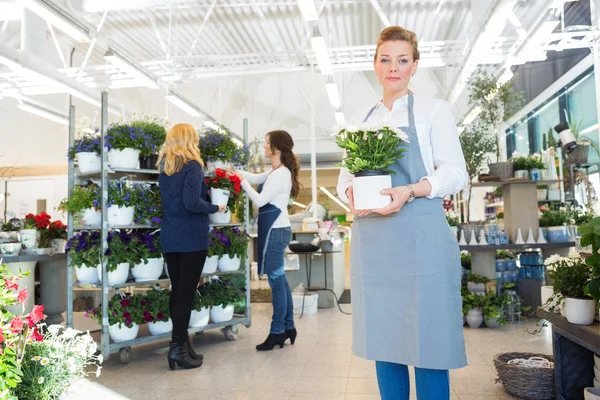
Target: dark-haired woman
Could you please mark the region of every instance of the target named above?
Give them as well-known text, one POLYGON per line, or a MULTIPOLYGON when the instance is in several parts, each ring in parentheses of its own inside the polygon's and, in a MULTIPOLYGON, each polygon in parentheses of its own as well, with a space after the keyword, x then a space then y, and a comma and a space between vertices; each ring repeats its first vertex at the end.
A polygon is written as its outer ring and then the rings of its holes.
POLYGON ((284 251, 291 240, 292 232, 287 208, 291 197, 297 196, 300 186, 298 177, 299 171, 299 162, 293 151, 294 142, 288 132, 278 130, 267 133, 264 146, 265 156, 271 160, 272 170, 261 174, 253 174, 241 171, 233 171, 242 181, 242 187, 247 193, 251 200, 259 207, 258 228, 258 257, 259 274, 267 274, 272 293, 273 303, 273 313, 270 333, 264 342, 256 346, 258 351, 271 350, 276 346, 283 347, 284 343, 288 337, 293 345, 297 335, 293 318, 293 304, 291 290, 284 271, 284 251), (260 184, 258 191, 254 190, 250 184, 260 184))

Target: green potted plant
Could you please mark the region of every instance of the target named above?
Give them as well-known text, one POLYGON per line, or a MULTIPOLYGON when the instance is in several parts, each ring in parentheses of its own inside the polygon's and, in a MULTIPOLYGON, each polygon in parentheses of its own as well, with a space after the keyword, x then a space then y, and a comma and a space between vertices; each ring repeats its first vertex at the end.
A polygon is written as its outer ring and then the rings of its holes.
POLYGON ((41 231, 40 240, 40 247, 49 247, 54 249, 58 253, 64 253, 65 248, 66 244, 67 234, 67 226, 63 224, 61 220, 57 220, 50 223, 47 228, 41 231))
MULTIPOLYGON (((110 231, 107 238, 108 248, 104 254, 106 262, 106 268, 108 275, 108 285, 111 286, 119 285, 127 282, 131 266, 138 262, 138 254, 131 249, 135 247, 134 236, 123 229, 119 231, 110 231)), ((98 279, 102 280, 102 263, 97 268, 98 279)))
POLYGON ((96 130, 96 134, 88 134, 74 140, 74 144, 69 148, 68 155, 68 160, 76 160, 79 170, 79 172, 83 174, 93 172, 100 171, 101 167, 101 139, 96 130))
POLYGON ((380 194, 382 190, 390 188, 392 183, 391 175, 396 173, 389 168, 397 160, 403 157, 408 141, 408 137, 402 130, 382 125, 377 127, 361 128, 349 126, 340 130, 337 135, 336 143, 344 152, 344 158, 340 166, 347 168, 350 173, 354 175, 352 183, 354 199, 354 206, 356 210, 383 208, 391 202, 391 196, 380 194))
POLYGON ((119 180, 112 180, 108 182, 108 200, 107 204, 108 220, 109 224, 113 226, 128 226, 133 223, 135 216, 135 207, 137 203, 144 201, 144 199, 136 199, 136 193, 126 182, 119 180))
POLYGON ((167 333, 172 331, 173 326, 170 314, 169 302, 170 296, 170 292, 157 286, 156 286, 149 289, 143 297, 144 302, 143 311, 144 319, 148 324, 149 331, 153 335, 158 335, 167 333))
POLYGON ((563 208, 556 210, 551 210, 543 207, 539 221, 539 226, 546 229, 548 236, 548 241, 552 243, 557 243, 568 242, 569 238, 569 233, 566 225, 569 221, 569 213, 563 208))
POLYGON ((528 156, 518 156, 511 159, 514 167, 514 177, 520 179, 529 179, 529 170, 530 162, 528 156))
POLYGON ((132 188, 134 193, 134 223, 138 225, 150 225, 154 227, 160 227, 163 216, 162 205, 162 200, 160 195, 160 191, 157 185, 150 185, 143 183, 135 183, 132 188))
POLYGON ((77 225, 94 226, 99 227, 101 222, 101 204, 100 191, 98 186, 94 184, 91 184, 86 186, 76 186, 71 190, 69 198, 63 199, 60 203, 58 210, 64 213, 69 213, 73 215, 75 224, 77 225))
POLYGON ((486 277, 470 273, 467 277, 467 286, 468 290, 472 293, 486 293, 486 284, 491 280, 486 277))
POLYGON ((212 305, 212 301, 211 299, 204 290, 204 285, 197 288, 197 290, 193 300, 192 307, 192 311, 190 317, 189 328, 197 328, 205 326, 208 324, 210 317, 210 310, 212 305))
POLYGON ((147 149, 147 143, 152 141, 149 135, 145 134, 141 128, 128 122, 120 122, 109 125, 105 140, 105 146, 108 150, 108 164, 113 169, 136 169, 139 164, 139 157, 142 149, 147 149))
MULTIPOLYGON (((485 294, 476 293, 474 294, 470 294, 466 296, 466 302, 463 300, 466 304, 467 310, 466 321, 470 328, 474 329, 478 328, 482 325, 483 321, 483 312, 482 308, 485 303, 485 294)), ((466 307, 463 306, 463 313, 466 307)))
POLYGON ((248 163, 249 151, 248 146, 233 138, 231 133, 227 129, 221 125, 216 124, 212 127, 204 126, 201 130, 199 137, 199 146, 202 157, 205 162, 207 167, 210 172, 214 171, 216 168, 225 169, 230 166, 244 166, 248 163))
POLYGON ((492 290, 486 293, 482 309, 484 317, 484 321, 487 327, 491 328, 495 328, 499 326, 507 325, 507 321, 504 312, 504 307, 510 299, 506 296, 497 296, 492 290))
POLYGON ((219 271, 224 272, 230 272, 237 271, 240 267, 242 259, 246 256, 248 249, 248 245, 249 239, 248 235, 237 227, 222 227, 217 234, 218 240, 222 246, 222 254, 219 259, 218 266, 219 271))
MULTIPOLYGON (((125 342, 135 339, 138 335, 139 331, 139 326, 143 321, 143 308, 141 304, 142 299, 140 295, 127 293, 118 292, 109 300, 108 309, 109 334, 112 341, 116 343, 125 342)), ((97 307, 86 312, 86 316, 95 320, 102 325, 102 303, 97 307)))
POLYGON ((158 157, 158 153, 164 144, 166 137, 166 127, 168 123, 166 120, 157 115, 135 114, 129 120, 130 125, 142 131, 147 140, 139 147, 140 153, 139 160, 141 169, 146 169, 153 170, 157 169, 158 157))
POLYGON ((79 284, 95 284, 99 283, 97 268, 101 261, 101 237, 98 231, 91 232, 84 231, 76 234, 68 240, 66 247, 66 251, 69 255, 70 262, 70 266, 75 268, 76 276, 79 284))
POLYGON ((537 188, 537 195, 538 201, 544 201, 547 199, 548 193, 548 186, 546 185, 538 185, 537 188))
POLYGON ((135 262, 132 267, 131 272, 136 282, 147 282, 156 280, 160 278, 164 269, 164 259, 162 253, 160 238, 160 231, 154 232, 148 232, 139 230, 132 233, 133 237, 129 248, 135 255, 135 262))
POLYGON ((232 319, 234 310, 234 305, 243 299, 245 295, 243 290, 236 287, 233 281, 229 280, 223 280, 218 278, 209 281, 205 285, 202 293, 210 299, 211 306, 210 317, 213 323, 219 323, 229 321, 232 319))

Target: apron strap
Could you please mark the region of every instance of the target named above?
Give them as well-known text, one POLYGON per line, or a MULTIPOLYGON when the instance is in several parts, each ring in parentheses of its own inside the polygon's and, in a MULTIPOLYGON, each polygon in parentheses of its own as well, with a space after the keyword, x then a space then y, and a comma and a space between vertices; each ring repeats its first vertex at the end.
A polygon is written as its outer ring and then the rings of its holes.
POLYGON ((407 107, 408 105, 409 123, 409 127, 415 131, 416 133, 416 127, 414 113, 413 111, 414 107, 414 98, 413 96, 410 92, 408 95, 408 102, 407 107))
POLYGON ((362 124, 365 124, 372 114, 378 107, 380 103, 378 103, 372 107, 362 122, 362 124))

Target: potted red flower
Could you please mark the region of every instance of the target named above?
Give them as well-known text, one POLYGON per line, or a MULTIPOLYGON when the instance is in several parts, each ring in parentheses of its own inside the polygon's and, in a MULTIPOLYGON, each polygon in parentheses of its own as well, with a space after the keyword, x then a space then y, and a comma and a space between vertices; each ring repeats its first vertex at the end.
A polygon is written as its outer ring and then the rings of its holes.
POLYGON ((224 213, 209 214, 209 221, 214 224, 226 224, 231 222, 231 209, 234 205, 235 201, 241 190, 241 180, 235 175, 231 175, 222 169, 216 168, 214 177, 207 177, 206 180, 210 192, 211 202, 216 205, 228 205, 228 210, 224 213))
POLYGON ((23 228, 20 232, 20 241, 25 249, 34 249, 38 248, 40 241, 40 234, 39 230, 47 229, 50 224, 51 217, 47 213, 43 212, 36 215, 28 213, 23 221, 23 228))
POLYGON ((51 222, 47 228, 41 231, 40 247, 48 247, 54 249, 58 253, 65 253, 65 248, 67 236, 67 226, 59 220, 51 222))

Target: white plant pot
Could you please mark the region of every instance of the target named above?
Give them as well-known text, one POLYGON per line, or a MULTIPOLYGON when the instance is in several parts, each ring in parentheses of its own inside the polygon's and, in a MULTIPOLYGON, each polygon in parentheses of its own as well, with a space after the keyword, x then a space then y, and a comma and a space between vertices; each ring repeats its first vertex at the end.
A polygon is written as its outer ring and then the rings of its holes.
POLYGON ((136 282, 146 282, 155 280, 159 279, 163 272, 164 260, 163 258, 152 258, 147 260, 147 265, 143 261, 140 263, 135 265, 131 270, 133 276, 136 282))
POLYGON ((78 282, 82 284, 96 284, 100 282, 97 271, 98 267, 97 266, 89 267, 84 264, 80 267, 76 267, 75 272, 78 282))
POLYGON ((231 164, 225 162, 220 160, 218 160, 213 162, 213 166, 216 171, 216 169, 220 169, 224 170, 228 168, 231 168, 231 164))
POLYGON ((2 255, 11 256, 19 256, 20 252, 21 252, 22 244, 20 243, 4 243, 0 244, 0 252, 2 255))
POLYGON ((560 190, 558 189, 549 189, 548 192, 547 199, 553 201, 559 201, 560 199, 560 190))
POLYGON ((172 331, 173 329, 173 324, 171 319, 169 317, 169 320, 165 322, 164 321, 152 322, 148 323, 148 328, 151 335, 159 335, 168 333, 172 331))
POLYGON ((108 163, 111 168, 116 169, 137 169, 139 165, 139 159, 140 151, 131 148, 127 148, 122 150, 111 149, 108 153, 108 163))
POLYGON ((215 273, 217 269, 219 261, 219 256, 214 255, 216 256, 207 257, 202 271, 203 276, 204 275, 210 275, 215 273))
POLYGON ((22 229, 20 232, 20 241, 24 248, 29 249, 33 249, 38 248, 39 242, 39 238, 37 229, 22 229))
POLYGON ((486 292, 486 288, 484 283, 481 283, 467 282, 467 289, 471 292, 480 293, 484 293, 486 292))
POLYGON ((228 202, 230 196, 230 192, 226 190, 215 188, 211 188, 210 191, 211 203, 214 205, 218 205, 218 206, 222 205, 226 206, 228 202))
POLYGON ((231 213, 228 208, 225 212, 218 212, 213 214, 209 214, 209 222, 212 224, 229 224, 231 221, 231 213))
POLYGON ((584 400, 600 400, 600 388, 593 387, 595 388, 585 388, 584 391, 584 400))
POLYGON ((200 311, 192 310, 190 317, 189 328, 197 328, 202 327, 208 325, 210 317, 210 307, 203 307, 200 311))
POLYGON ((548 189, 537 189, 537 196, 539 201, 543 201, 547 199, 548 193, 548 189))
POLYGON ((50 242, 51 248, 53 248, 56 252, 57 253, 65 253, 65 249, 67 241, 64 239, 52 239, 50 242))
MULTIPOLYGON (((128 263, 120 263, 115 271, 108 271, 108 286, 113 286, 122 284, 126 282, 128 278, 129 274, 130 266, 128 263)), ((97 276, 100 281, 102 278, 102 263, 96 268, 97 272, 97 276)))
POLYGON ((573 324, 580 325, 591 325, 594 321, 595 314, 596 308, 596 301, 592 299, 580 299, 568 297, 565 304, 566 312, 566 317, 569 322, 573 324))
POLYGON ((117 343, 129 341, 134 339, 138 336, 139 330, 139 326, 134 322, 131 328, 126 327, 123 323, 119 328, 119 324, 109 325, 109 335, 113 342, 117 343))
POLYGON ((120 225, 133 225, 135 207, 128 207, 114 206, 114 205, 108 208, 108 220, 109 224, 113 226, 120 225))
POLYGON ((525 170, 516 170, 518 171, 514 171, 514 177, 518 179, 521 179, 525 180, 529 178, 529 171, 525 170))
POLYGON ((82 224, 88 226, 100 226, 101 222, 102 215, 100 211, 92 208, 81 211, 83 212, 82 213, 82 224))
POLYGON ((354 177, 352 182, 354 201, 354 208, 357 210, 375 209, 385 207, 391 203, 391 196, 387 195, 382 195, 380 192, 385 189, 388 189, 392 187, 391 175, 375 175, 373 176, 364 176, 354 177))
POLYGON ((221 305, 211 307, 210 314, 210 318, 213 323, 219 323, 229 321, 233 318, 234 309, 234 305, 229 305, 225 307, 221 305))
POLYGON ((219 258, 218 263, 218 267, 219 271, 224 272, 231 272, 239 270, 241 262, 240 261, 240 257, 236 256, 232 258, 231 259, 229 255, 224 255, 223 257, 219 258))
POLYGON ((481 309, 473 309, 469 311, 466 317, 466 320, 470 328, 479 328, 483 322, 483 317, 481 309))
POLYGON ((82 173, 86 173, 100 171, 101 167, 101 156, 94 152, 82 152, 76 154, 77 161, 79 170, 82 173))

